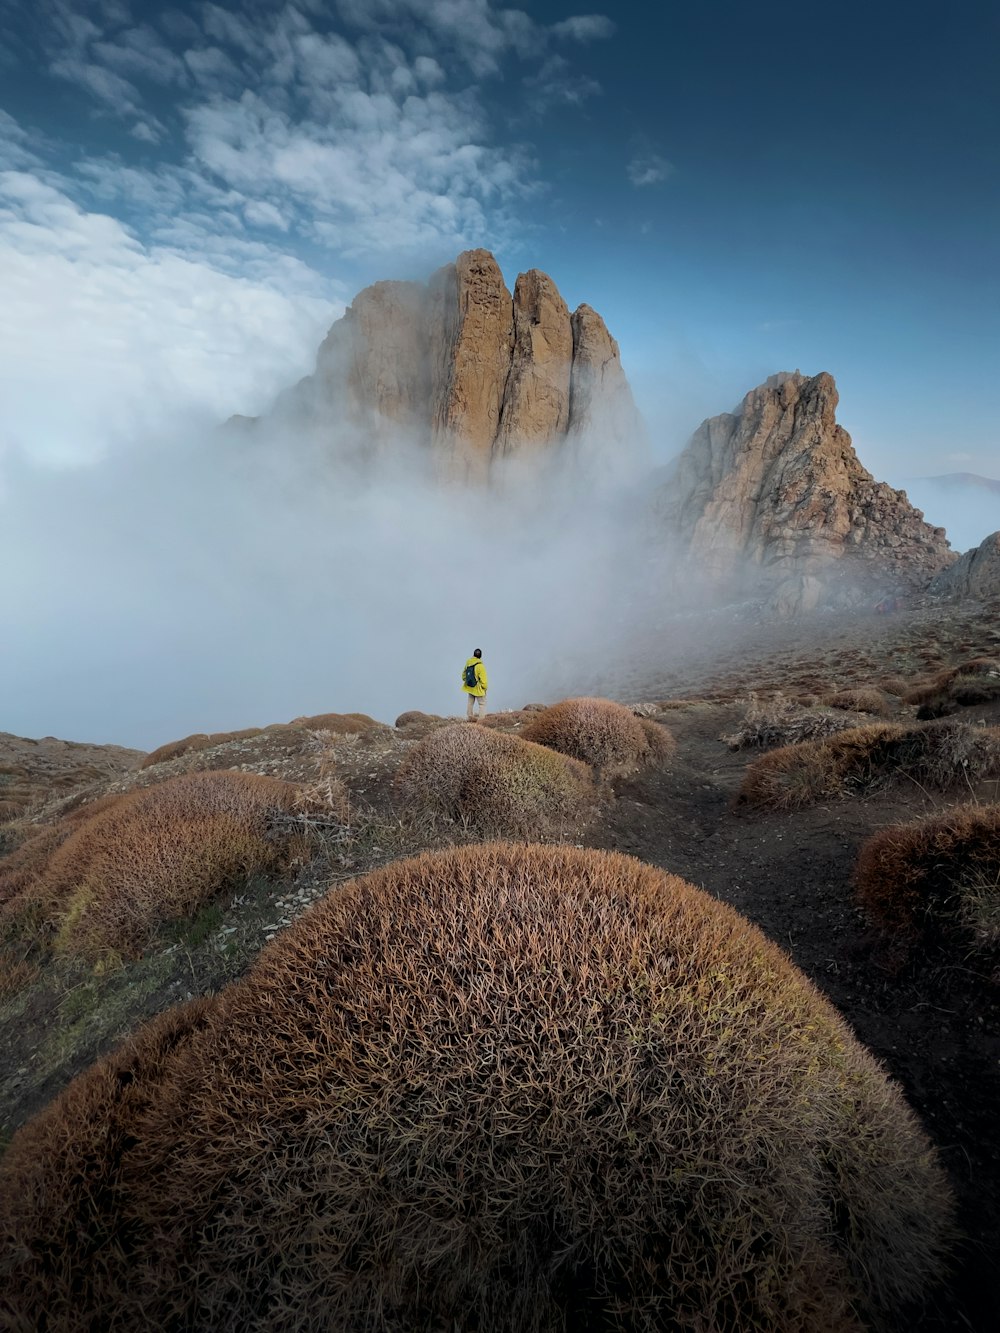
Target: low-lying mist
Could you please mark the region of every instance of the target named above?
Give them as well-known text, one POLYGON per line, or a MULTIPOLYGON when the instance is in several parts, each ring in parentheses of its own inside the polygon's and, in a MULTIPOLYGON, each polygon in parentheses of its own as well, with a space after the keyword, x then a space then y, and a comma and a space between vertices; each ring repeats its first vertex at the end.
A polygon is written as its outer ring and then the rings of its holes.
POLYGON ((82 471, 56 473, 19 466, 6 477, 0 556, 7 571, 4 620, 7 648, 0 662, 0 731, 151 747, 188 733, 266 724, 322 711, 363 711, 390 723, 405 709, 455 714, 462 706, 459 672, 473 649, 481 646, 490 676, 490 707, 517 707, 583 687, 629 650, 629 623, 641 617, 645 538, 635 478, 622 475, 599 486, 575 453, 537 470, 509 471, 489 491, 444 485, 421 465, 419 450, 399 439, 364 476, 338 465, 328 443, 280 426, 160 440, 82 471))

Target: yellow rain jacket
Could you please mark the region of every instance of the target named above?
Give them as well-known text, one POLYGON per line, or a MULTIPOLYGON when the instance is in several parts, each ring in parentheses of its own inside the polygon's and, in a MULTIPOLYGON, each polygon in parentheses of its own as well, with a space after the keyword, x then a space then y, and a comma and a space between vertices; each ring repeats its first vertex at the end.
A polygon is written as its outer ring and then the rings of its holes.
POLYGON ((488 679, 486 669, 481 660, 471 656, 466 663, 466 667, 473 665, 477 668, 475 673, 477 684, 474 688, 465 684, 464 670, 461 677, 463 692, 478 697, 484 697, 487 692, 488 679))

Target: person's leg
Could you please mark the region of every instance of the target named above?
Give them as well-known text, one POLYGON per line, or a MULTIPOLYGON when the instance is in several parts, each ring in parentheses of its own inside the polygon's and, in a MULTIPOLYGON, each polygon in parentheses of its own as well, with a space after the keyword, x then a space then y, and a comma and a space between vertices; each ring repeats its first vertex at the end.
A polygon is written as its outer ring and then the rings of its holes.
POLYGON ((479 709, 479 720, 482 721, 485 717, 487 713, 487 705, 486 696, 485 694, 478 699, 479 709))
POLYGON ((467 720, 472 721, 474 717, 473 712, 475 697, 471 694, 467 694, 467 720))

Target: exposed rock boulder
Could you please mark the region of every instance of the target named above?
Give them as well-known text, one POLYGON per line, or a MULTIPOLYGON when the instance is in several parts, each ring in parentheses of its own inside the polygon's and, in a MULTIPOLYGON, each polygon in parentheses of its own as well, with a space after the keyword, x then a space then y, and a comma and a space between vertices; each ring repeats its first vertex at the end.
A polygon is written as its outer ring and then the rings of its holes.
POLYGON ((859 462, 847 432, 836 423, 837 389, 830 374, 807 377, 797 373, 776 375, 746 395, 738 411, 706 420, 682 453, 657 498, 657 512, 680 551, 681 578, 695 572, 704 586, 731 598, 764 594, 785 614, 811 609, 826 600, 864 597, 881 590, 925 589, 931 578, 954 560, 943 529, 928 526, 903 492, 876 481, 859 462))
POLYGON ((482 482, 501 459, 536 456, 566 446, 582 457, 639 458, 646 438, 621 363, 618 348, 597 313, 583 305, 572 316, 551 278, 535 269, 519 275, 512 298, 493 255, 482 249, 467 251, 433 275, 429 283, 379 282, 361 292, 321 345, 315 373, 281 396, 276 415, 315 433, 341 457, 368 460, 406 440, 430 456, 440 476, 482 482))
POLYGON ((955 597, 1000 597, 1000 531, 989 536, 977 547, 966 552, 952 565, 938 574, 931 583, 929 590, 932 594, 955 597))

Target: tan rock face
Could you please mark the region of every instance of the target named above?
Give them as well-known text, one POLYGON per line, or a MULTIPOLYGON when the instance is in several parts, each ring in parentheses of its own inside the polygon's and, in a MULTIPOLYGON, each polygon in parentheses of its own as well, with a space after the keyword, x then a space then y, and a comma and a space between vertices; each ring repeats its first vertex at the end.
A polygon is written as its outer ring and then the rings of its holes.
POLYGON ((338 397, 344 414, 355 428, 370 432, 374 442, 382 443, 391 430, 423 428, 428 409, 427 341, 424 326, 425 291, 419 284, 406 282, 379 282, 361 292, 342 319, 333 326, 319 351, 315 378, 322 397, 338 397))
POLYGON ((341 452, 363 460, 395 447, 402 435, 430 454, 437 472, 448 479, 484 482, 500 459, 537 456, 566 445, 580 452, 624 453, 626 446, 638 453, 646 438, 614 342, 597 313, 582 305, 572 318, 552 279, 535 269, 519 276, 512 298, 495 259, 487 250, 471 250, 437 272, 427 285, 405 282, 380 282, 362 291, 320 347, 315 374, 284 395, 279 410, 338 440, 341 452))
POLYGON ((582 304, 572 315, 573 357, 570 415, 570 430, 578 434, 595 427, 619 444, 631 441, 642 428, 622 366, 618 344, 610 334, 601 316, 588 305, 582 304))
POLYGON ((573 336, 569 310, 551 279, 536 269, 518 276, 513 299, 513 344, 510 368, 505 387, 501 421, 494 448, 494 456, 507 456, 534 447, 542 447, 565 435, 569 423, 571 374, 573 363, 573 336))
POLYGON ((514 339, 512 299, 493 256, 483 249, 462 253, 454 266, 448 266, 432 278, 431 288, 434 295, 432 403, 432 448, 450 476, 462 480, 483 480, 488 474, 494 442, 497 436, 514 339))
POLYGON ((936 576, 930 586, 929 591, 934 594, 952 597, 992 598, 1000 596, 1000 531, 987 537, 979 546, 966 552, 956 562, 936 576))
POLYGON ((875 480, 858 461, 849 436, 836 422, 837 390, 830 374, 807 377, 797 374, 775 376, 746 396, 738 412, 704 421, 677 462, 671 478, 658 498, 657 510, 688 564, 720 591, 737 596, 750 590, 770 592, 784 611, 794 611, 816 605, 835 587, 851 586, 863 592, 885 586, 901 590, 926 587, 932 577, 953 560, 943 529, 928 526, 903 493, 875 480))

